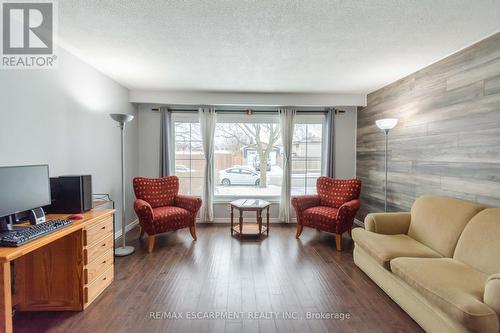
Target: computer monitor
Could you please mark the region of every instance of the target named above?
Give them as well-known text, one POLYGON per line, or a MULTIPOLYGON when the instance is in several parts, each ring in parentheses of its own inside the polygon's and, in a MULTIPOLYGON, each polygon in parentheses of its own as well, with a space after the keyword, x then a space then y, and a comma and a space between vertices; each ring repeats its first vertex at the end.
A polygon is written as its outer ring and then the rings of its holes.
POLYGON ((5 231, 6 227, 14 222, 13 215, 17 213, 51 204, 51 199, 49 175, 49 169, 48 165, 31 165, 29 166, 16 166, 0 167, 0 230, 5 231))

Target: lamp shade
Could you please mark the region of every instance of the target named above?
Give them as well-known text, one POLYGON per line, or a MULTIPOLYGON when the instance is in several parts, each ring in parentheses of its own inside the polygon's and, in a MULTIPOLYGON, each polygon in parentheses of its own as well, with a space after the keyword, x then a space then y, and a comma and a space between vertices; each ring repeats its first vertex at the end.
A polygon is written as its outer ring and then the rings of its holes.
POLYGON ((112 119, 121 124, 124 124, 133 120, 134 116, 133 115, 116 113, 109 114, 112 119))
POLYGON ((383 130, 388 130, 392 129, 397 125, 398 121, 398 119, 396 118, 388 118, 384 119, 376 120, 376 123, 377 127, 383 130))

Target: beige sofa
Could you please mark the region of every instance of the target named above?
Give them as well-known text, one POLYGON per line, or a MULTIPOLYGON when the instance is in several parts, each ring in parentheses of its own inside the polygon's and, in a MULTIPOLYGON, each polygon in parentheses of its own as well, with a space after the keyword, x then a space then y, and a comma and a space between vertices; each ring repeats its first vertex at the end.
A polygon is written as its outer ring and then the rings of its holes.
POLYGON ((425 196, 416 200, 410 213, 381 213, 369 214, 365 220, 365 229, 357 228, 351 232, 355 243, 354 254, 354 262, 418 323, 425 331, 438 333, 449 332, 499 332, 500 304, 500 209, 489 208, 473 203, 445 197, 425 196))

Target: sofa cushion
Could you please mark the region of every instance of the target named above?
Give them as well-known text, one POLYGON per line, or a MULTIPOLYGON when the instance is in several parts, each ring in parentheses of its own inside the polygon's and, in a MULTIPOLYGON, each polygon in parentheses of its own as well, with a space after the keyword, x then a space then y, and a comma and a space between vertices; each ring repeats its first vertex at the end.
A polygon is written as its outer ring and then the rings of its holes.
POLYGON ((303 225, 315 228, 318 228, 325 231, 335 231, 335 225, 336 227, 338 209, 326 206, 317 206, 304 210, 303 215, 303 225))
POLYGON ((495 312, 482 301, 487 275, 469 266, 451 258, 395 258, 390 263, 392 272, 453 320, 459 322, 473 332, 498 332, 498 318, 495 312))
POLYGON ((489 277, 487 282, 485 286, 484 302, 494 310, 495 310, 500 319, 500 272, 489 277))
POLYGON ((411 209, 411 221, 408 233, 409 236, 433 249, 445 257, 452 257, 458 240, 465 226, 477 213, 485 208, 484 206, 462 200, 452 198, 433 196, 422 196, 415 201, 411 209))
POLYGON ((327 219, 332 220, 336 218, 337 217, 338 209, 326 206, 315 206, 304 210, 304 217, 313 218, 318 218, 323 217, 327 219))
POLYGON ((482 211, 478 214, 468 223, 460 237, 455 251, 454 258, 463 262, 489 275, 491 274, 500 273, 500 209, 496 208, 490 208, 482 211))
POLYGON ((159 207, 153 209, 153 225, 155 233, 160 233, 180 229, 188 226, 191 219, 191 213, 187 210, 183 208, 172 206, 167 206, 165 207, 159 207))
POLYGON ((406 235, 401 234, 397 235, 389 235, 379 234, 365 230, 361 228, 356 228, 352 230, 352 235, 354 242, 384 267, 390 270, 390 261, 395 258, 402 257, 413 257, 436 258, 440 258, 441 255, 428 247, 418 242, 406 235))

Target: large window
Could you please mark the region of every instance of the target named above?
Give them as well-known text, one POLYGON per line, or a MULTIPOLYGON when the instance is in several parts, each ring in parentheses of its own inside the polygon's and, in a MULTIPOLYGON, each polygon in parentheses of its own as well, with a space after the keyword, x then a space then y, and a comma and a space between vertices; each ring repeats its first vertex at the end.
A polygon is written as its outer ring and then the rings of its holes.
POLYGON ((323 130, 324 116, 296 116, 297 120, 294 131, 292 149, 292 172, 291 195, 316 194, 316 180, 321 174, 323 145, 322 147, 323 135, 323 130))
POLYGON ((255 114, 251 116, 226 114, 218 116, 215 134, 215 195, 217 199, 221 199, 241 196, 250 197, 278 197, 281 192, 281 182, 283 173, 282 166, 282 150, 281 137, 277 115, 255 114))
MULTIPOLYGON (((249 116, 242 114, 218 114, 214 140, 215 200, 225 201, 240 197, 263 197, 276 200, 281 194, 281 186, 283 174, 283 149, 277 114, 256 114, 249 116)), ((296 123, 293 135, 291 177, 291 195, 316 194, 316 180, 321 174, 324 115, 302 115, 296 115, 296 123)), ((180 178, 180 193, 196 195, 201 195, 204 181, 204 167, 206 162, 203 150, 201 132, 197 114, 173 114, 175 142, 175 174, 180 178)))
POLYGON ((201 195, 203 186, 204 176, 203 178, 205 160, 202 143, 200 125, 195 117, 177 117, 174 121, 175 149, 175 174, 179 177, 180 185, 180 193, 195 195, 201 195))

